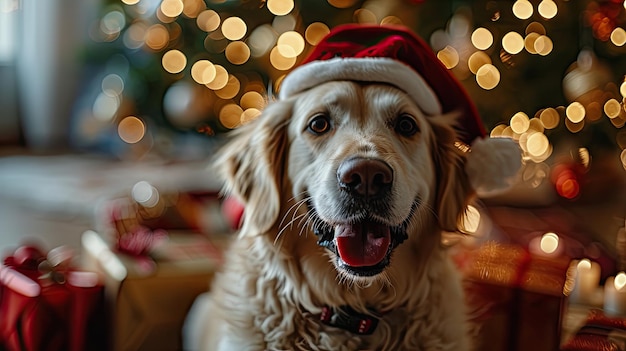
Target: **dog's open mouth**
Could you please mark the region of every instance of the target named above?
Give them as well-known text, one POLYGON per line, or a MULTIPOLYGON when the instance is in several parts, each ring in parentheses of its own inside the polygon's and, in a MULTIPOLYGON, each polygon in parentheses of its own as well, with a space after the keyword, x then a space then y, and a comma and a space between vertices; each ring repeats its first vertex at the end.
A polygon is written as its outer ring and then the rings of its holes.
POLYGON ((353 223, 344 223, 332 226, 324 222, 319 222, 313 230, 318 237, 318 244, 333 252, 337 258, 337 267, 352 275, 361 276, 373 276, 382 272, 389 264, 393 250, 407 238, 406 223, 399 226, 389 226, 373 220, 365 220, 353 223))

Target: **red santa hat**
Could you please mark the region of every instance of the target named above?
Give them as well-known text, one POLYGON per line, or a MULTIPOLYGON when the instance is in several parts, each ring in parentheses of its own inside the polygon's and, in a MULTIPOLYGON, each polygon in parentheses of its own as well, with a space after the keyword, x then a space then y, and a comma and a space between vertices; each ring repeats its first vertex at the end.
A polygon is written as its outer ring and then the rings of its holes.
POLYGON ((336 27, 322 40, 300 66, 287 75, 281 84, 278 98, 283 99, 328 81, 347 80, 366 82, 379 82, 393 85, 407 93, 428 117, 453 112, 459 113, 457 129, 460 141, 472 146, 466 164, 466 171, 475 190, 482 195, 506 188, 521 166, 521 155, 519 147, 511 139, 497 138, 486 138, 486 132, 475 106, 459 82, 435 55, 431 48, 421 39, 405 28, 397 26, 366 26, 351 24, 336 27))

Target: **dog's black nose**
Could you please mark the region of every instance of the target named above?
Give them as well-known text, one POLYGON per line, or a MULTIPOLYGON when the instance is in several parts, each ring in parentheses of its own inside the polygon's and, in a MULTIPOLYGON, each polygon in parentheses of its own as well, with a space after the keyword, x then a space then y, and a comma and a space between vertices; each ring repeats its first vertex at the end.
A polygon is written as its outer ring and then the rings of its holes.
POLYGON ((341 188, 350 192, 354 195, 371 198, 383 195, 390 190, 393 180, 393 171, 387 163, 381 160, 375 159, 355 157, 347 160, 340 164, 337 173, 338 183, 341 188))

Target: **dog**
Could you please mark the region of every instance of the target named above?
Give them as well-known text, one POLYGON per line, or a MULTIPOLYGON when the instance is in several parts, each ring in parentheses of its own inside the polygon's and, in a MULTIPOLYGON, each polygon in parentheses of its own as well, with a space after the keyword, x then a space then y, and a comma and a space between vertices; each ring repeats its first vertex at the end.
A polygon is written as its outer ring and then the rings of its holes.
POLYGON ((245 207, 241 231, 225 254, 225 264, 213 281, 202 344, 206 350, 449 350, 462 351, 471 349, 470 325, 460 275, 442 241, 442 232, 457 232, 468 204, 487 183, 501 183, 518 169, 515 148, 504 147, 506 142, 487 143, 481 139, 468 145, 459 131, 466 128, 468 117, 474 124, 476 119, 458 83, 452 83, 451 76, 432 53, 414 55, 427 46, 405 30, 394 28, 352 26, 335 31, 313 54, 314 59, 283 80, 280 98, 267 106, 260 117, 232 132, 232 138, 220 152, 215 164, 225 183, 225 193, 238 199, 245 207), (423 70, 420 74, 395 59, 405 60, 423 60, 412 65, 423 70), (361 51, 368 55, 382 53, 383 58, 361 59, 361 51), (457 103, 453 108, 442 108, 438 101, 457 103), (367 40, 367 45, 352 45, 351 40, 367 40), (437 70, 438 78, 421 76, 437 70))

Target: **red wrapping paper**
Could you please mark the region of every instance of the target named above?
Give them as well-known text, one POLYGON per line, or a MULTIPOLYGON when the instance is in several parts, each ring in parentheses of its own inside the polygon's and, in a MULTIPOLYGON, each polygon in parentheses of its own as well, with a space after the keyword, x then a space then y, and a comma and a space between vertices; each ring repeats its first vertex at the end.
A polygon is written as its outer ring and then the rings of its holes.
POLYGON ((48 272, 41 272, 38 265, 46 259, 37 248, 29 248, 25 254, 24 248, 20 248, 12 255, 5 258, 4 263, 0 268, 0 329, 0 349, 9 350, 39 351, 43 350, 56 351, 104 350, 106 346, 105 339, 105 325, 103 285, 97 282, 97 276, 93 273, 82 274, 75 271, 64 263, 58 271, 48 272))

